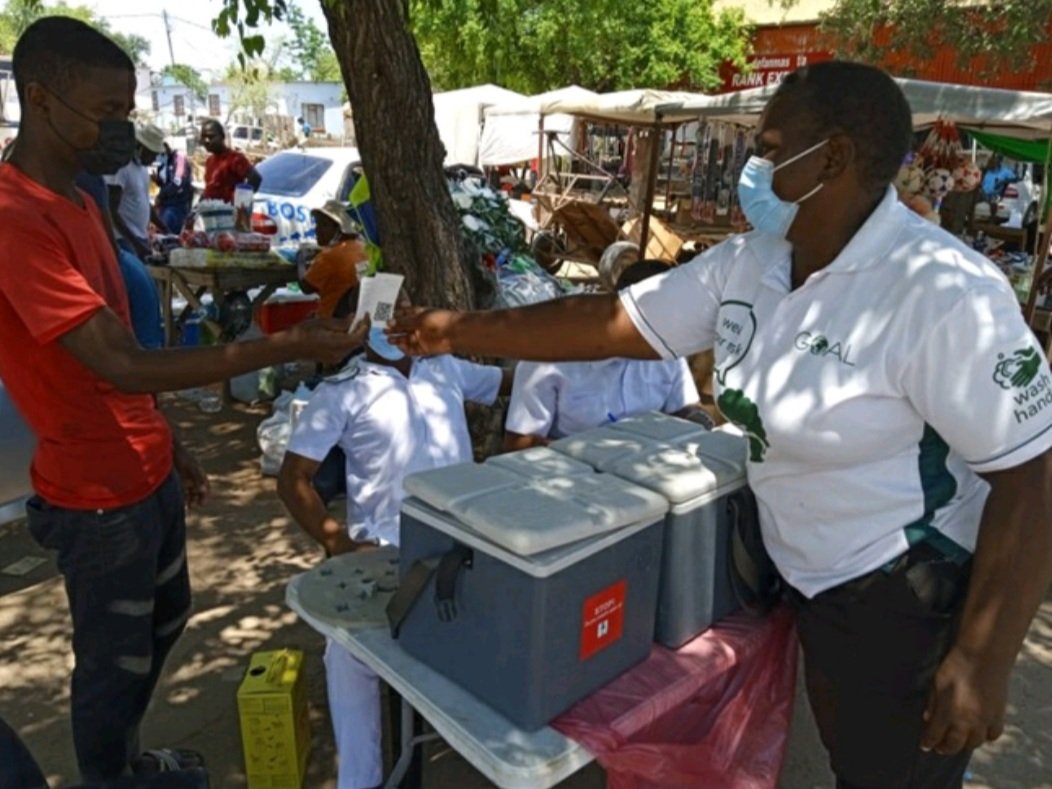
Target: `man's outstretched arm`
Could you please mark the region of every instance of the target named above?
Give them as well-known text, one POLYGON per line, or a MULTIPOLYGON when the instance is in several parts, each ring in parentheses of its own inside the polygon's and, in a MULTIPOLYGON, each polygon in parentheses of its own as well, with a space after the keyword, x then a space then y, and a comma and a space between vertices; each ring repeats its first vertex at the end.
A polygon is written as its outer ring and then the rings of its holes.
POLYGON ((587 295, 571 297, 515 309, 472 312, 461 312, 416 308, 400 311, 387 329, 391 340, 411 355, 432 355, 452 353, 471 356, 498 357, 536 361, 567 361, 601 359, 615 357, 655 359, 659 356, 639 332, 616 295, 587 295))

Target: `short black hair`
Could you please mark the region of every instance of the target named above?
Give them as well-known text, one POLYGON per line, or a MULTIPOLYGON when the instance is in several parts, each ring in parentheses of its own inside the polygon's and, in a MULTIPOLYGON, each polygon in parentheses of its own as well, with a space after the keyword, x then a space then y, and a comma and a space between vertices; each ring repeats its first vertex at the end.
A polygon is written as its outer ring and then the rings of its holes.
POLYGON ((834 60, 807 66, 788 75, 777 90, 773 101, 792 99, 797 106, 803 103, 803 122, 812 123, 818 137, 841 131, 853 141, 857 152, 860 176, 865 186, 876 190, 884 188, 893 181, 912 145, 912 111, 900 87, 884 70, 862 63, 834 60))
POLYGON ((671 264, 660 260, 644 259, 636 262, 624 269, 618 278, 616 285, 616 290, 622 290, 656 275, 668 272, 671 264))
POLYGON ((208 129, 213 129, 219 134, 220 138, 225 139, 225 129, 223 125, 220 121, 213 119, 207 119, 202 124, 202 132, 208 129))
POLYGON ((18 96, 23 103, 26 85, 31 82, 39 82, 56 91, 68 89, 84 68, 101 68, 122 69, 134 73, 134 65, 128 54, 113 41, 93 27, 73 18, 62 16, 47 16, 38 20, 28 27, 16 43, 12 58, 12 64, 18 96))

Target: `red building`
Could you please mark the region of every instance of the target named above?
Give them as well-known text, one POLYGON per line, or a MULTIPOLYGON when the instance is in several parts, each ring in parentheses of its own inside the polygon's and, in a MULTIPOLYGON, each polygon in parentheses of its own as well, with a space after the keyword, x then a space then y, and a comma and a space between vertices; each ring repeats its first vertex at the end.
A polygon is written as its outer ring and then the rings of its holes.
MULTIPOLYGON (((832 58, 836 44, 819 30, 819 16, 835 4, 832 0, 801 0, 789 9, 782 9, 776 0, 716 0, 716 10, 735 7, 742 8, 755 28, 753 39, 752 71, 744 74, 729 63, 721 69, 724 92, 777 82, 789 72, 801 66, 832 58)), ((981 61, 964 68, 958 62, 956 53, 951 47, 941 47, 923 60, 892 55, 879 64, 895 75, 931 81, 1021 90, 1052 90, 1052 25, 1045 40, 1034 47, 1034 66, 1025 72, 1002 69, 991 71, 981 61)), ((876 31, 877 43, 889 41, 894 32, 890 29, 876 31)))

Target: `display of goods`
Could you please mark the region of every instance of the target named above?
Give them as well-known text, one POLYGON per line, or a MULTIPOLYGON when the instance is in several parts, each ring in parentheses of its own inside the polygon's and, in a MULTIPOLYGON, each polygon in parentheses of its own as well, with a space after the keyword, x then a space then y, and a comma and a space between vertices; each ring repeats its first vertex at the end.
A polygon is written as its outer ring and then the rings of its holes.
POLYGON ((197 215, 201 221, 206 232, 212 232, 233 231, 235 226, 234 206, 219 200, 203 200, 198 203, 196 211, 197 215))
POLYGON ((212 235, 212 248, 222 252, 233 252, 237 250, 237 240, 234 233, 224 231, 212 235))
POLYGON ((967 193, 973 191, 980 185, 982 178, 982 173, 978 166, 970 161, 964 161, 955 168, 952 174, 954 181, 954 191, 967 193))
POLYGON ((450 183, 451 196, 460 216, 464 234, 473 244, 481 256, 489 253, 495 256, 507 251, 518 252, 527 249, 523 224, 511 214, 506 196, 470 179, 450 183))
POLYGON ((268 252, 271 248, 271 237, 263 234, 252 232, 235 234, 236 247, 238 251, 245 252, 268 252))
POLYGON ((926 183, 926 194, 930 197, 937 201, 941 199, 953 189, 954 184, 954 180, 950 170, 943 168, 938 168, 931 171, 928 175, 926 183))
POLYGON ((901 167, 895 179, 895 186, 901 192, 907 195, 913 195, 920 194, 925 188, 927 179, 923 168, 918 164, 911 164, 901 167))
POLYGON ((211 240, 207 232, 195 231, 187 229, 183 231, 180 237, 181 245, 186 248, 197 248, 206 249, 211 247, 211 240))
POLYGON ((940 169, 953 170, 963 158, 963 152, 959 133, 955 123, 948 121, 940 120, 935 122, 931 131, 919 151, 919 155, 923 158, 927 167, 940 169))

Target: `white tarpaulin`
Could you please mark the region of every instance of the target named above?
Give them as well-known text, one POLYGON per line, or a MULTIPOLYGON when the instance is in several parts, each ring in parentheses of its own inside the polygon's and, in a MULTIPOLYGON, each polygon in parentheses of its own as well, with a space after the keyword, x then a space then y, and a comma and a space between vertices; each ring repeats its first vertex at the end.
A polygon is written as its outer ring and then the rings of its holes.
MULTIPOLYGON (((543 149, 546 156, 546 146, 541 146, 539 133, 542 107, 559 100, 589 101, 599 95, 578 86, 571 86, 515 101, 492 105, 484 110, 485 119, 479 150, 479 166, 495 166, 516 164, 537 158, 539 150, 543 149)), ((573 116, 562 114, 555 114, 544 117, 544 129, 546 133, 556 133, 564 144, 568 144, 575 122, 573 116)))
MULTIPOLYGON (((1052 127, 1052 94, 957 85, 906 79, 897 79, 911 107, 915 127, 923 126, 941 118, 954 121, 958 126, 979 128, 1003 135, 1027 138, 1045 138, 1052 127)), ((700 96, 691 101, 667 104, 657 109, 666 119, 682 119, 702 117, 715 118, 744 125, 753 125, 777 89, 776 85, 715 96, 700 96)))
POLYGON ((484 109, 490 105, 506 103, 526 99, 524 95, 490 84, 435 94, 433 98, 436 125, 446 150, 445 165, 460 164, 474 165, 478 160, 479 143, 484 109))
POLYGON ((595 121, 632 126, 643 126, 670 122, 658 109, 696 102, 709 98, 701 94, 645 89, 640 89, 595 95, 589 98, 556 99, 545 104, 540 111, 547 116, 560 113, 584 117, 595 121))

